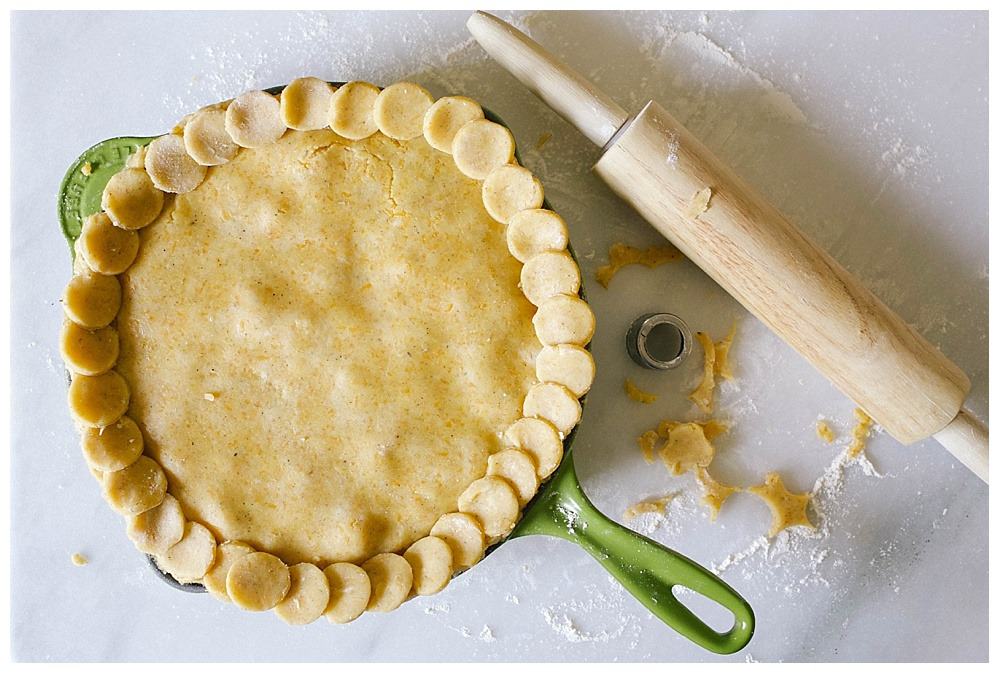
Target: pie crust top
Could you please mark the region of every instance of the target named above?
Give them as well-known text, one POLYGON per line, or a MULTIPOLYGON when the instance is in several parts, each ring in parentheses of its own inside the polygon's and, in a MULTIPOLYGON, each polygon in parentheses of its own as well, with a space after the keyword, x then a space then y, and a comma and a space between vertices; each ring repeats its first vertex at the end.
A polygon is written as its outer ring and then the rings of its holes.
POLYGON ((316 78, 300 78, 275 97, 259 90, 199 111, 135 156, 107 185, 101 212, 89 217, 76 244, 75 273, 64 295, 63 357, 72 374, 68 403, 82 434, 84 455, 111 505, 126 517, 131 540, 179 582, 199 582, 217 597, 249 610, 269 610, 291 624, 308 623, 321 615, 338 624, 442 589, 454 572, 477 562, 486 546, 507 536, 540 484, 560 464, 563 438, 580 419, 580 402, 594 379, 593 361, 585 347, 593 333, 593 314, 579 296, 580 278, 561 217, 544 208, 541 183, 515 160, 513 136, 467 97, 434 98, 417 84, 402 82, 383 89, 361 81, 336 88, 316 78))

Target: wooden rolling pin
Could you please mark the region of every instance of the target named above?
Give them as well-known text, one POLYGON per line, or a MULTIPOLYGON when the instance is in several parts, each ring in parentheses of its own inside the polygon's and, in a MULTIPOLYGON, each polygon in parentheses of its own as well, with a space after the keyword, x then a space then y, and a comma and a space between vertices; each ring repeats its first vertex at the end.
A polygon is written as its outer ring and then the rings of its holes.
POLYGON ((541 99, 605 151, 594 167, 598 176, 712 278, 827 377, 901 443, 907 444, 932 436, 987 484, 988 480, 988 428, 961 407, 971 386, 967 375, 892 311, 707 149, 659 104, 652 100, 632 117, 605 94, 552 56, 524 34, 492 15, 477 11, 468 21, 468 28, 483 48, 541 99))

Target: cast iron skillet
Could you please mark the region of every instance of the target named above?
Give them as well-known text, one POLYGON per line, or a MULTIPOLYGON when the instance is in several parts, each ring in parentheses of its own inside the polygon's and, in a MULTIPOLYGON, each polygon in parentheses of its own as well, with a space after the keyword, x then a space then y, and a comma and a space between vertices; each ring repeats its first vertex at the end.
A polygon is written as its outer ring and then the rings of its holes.
MULTIPOLYGON (((547 535, 571 541, 586 550, 650 611, 674 630, 702 647, 715 653, 730 654, 741 650, 752 637, 755 625, 754 613, 748 603, 725 582, 695 562, 611 520, 596 509, 582 491, 574 468, 571 445, 577 433, 574 429, 564 441, 565 452, 560 466, 526 507, 520 521, 507 539, 533 535, 547 535), (727 632, 717 632, 702 621, 675 597, 673 590, 676 586, 688 588, 732 611, 735 623, 727 632)), ((110 177, 121 169, 130 155, 156 138, 152 137, 118 137, 103 141, 86 150, 70 167, 61 185, 58 204, 60 224, 72 251, 85 218, 100 209, 101 194, 110 177), (91 165, 91 174, 84 176, 80 169, 86 161, 91 165)), ((160 569, 149 556, 150 564, 161 578, 179 590, 201 593, 207 590, 200 584, 181 584, 160 569)), ((504 123, 487 109, 486 117, 498 123, 504 123)), ((284 86, 267 89, 271 94, 280 94, 284 86)), ((493 552, 504 540, 491 546, 485 553, 493 552)))

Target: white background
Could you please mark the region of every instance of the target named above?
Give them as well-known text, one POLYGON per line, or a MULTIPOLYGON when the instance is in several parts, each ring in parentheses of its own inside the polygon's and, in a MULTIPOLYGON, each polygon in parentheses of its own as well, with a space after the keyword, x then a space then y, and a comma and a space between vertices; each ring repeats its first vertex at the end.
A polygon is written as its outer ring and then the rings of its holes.
MULTIPOLYGON (((14 657, 25 660, 404 660, 714 660, 655 621, 578 548, 541 537, 511 541, 436 597, 411 601, 391 615, 367 615, 349 626, 286 627, 271 614, 247 614, 209 598, 178 593, 153 576, 87 473, 65 405, 65 377, 57 354, 61 291, 70 274, 69 255, 55 218, 55 195, 64 170, 82 149, 109 136, 163 132, 184 113, 249 88, 281 84, 301 74, 387 83, 408 76, 438 94, 461 93, 476 97, 513 127, 525 163, 543 179, 551 204, 566 216, 599 326, 593 348, 600 370, 574 450, 581 482, 598 507, 616 519, 637 499, 677 492, 664 521, 638 519, 630 524, 713 568, 750 600, 758 617, 757 635, 738 660, 984 660, 987 656, 987 489, 930 440, 905 448, 880 432, 870 440, 870 463, 823 475, 842 450, 852 424, 852 405, 688 262, 623 271, 606 291, 591 280, 612 242, 652 245, 659 237, 587 171, 599 153, 468 42, 463 13, 397 14, 20 14, 13 16, 13 229, 12 629, 14 657), (720 339, 734 318, 741 327, 733 352, 737 381, 722 387, 716 406, 733 429, 718 441, 717 475, 746 486, 776 468, 795 491, 815 490, 817 534, 795 531, 763 544, 769 513, 752 495, 735 495, 711 525, 690 482, 643 463, 633 438, 663 418, 695 418, 686 395, 697 380, 698 352, 678 372, 648 373, 629 363, 621 339, 631 319, 646 310, 669 310, 720 339), (625 375, 660 398, 641 407, 621 393, 625 375), (842 437, 831 447, 814 437, 817 417, 826 416, 842 437), (68 561, 74 551, 91 558, 81 569, 68 561)), ((640 14, 518 14, 517 23, 633 110, 653 96, 965 370, 974 382, 968 405, 978 415, 987 413, 987 17, 980 14, 640 14)))

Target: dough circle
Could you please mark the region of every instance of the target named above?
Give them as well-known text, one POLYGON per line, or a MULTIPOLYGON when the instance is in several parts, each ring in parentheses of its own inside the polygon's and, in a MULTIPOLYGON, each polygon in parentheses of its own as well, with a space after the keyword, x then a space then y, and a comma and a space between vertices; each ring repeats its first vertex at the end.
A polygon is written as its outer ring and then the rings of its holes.
POLYGON ((492 541, 504 536, 511 531, 517 520, 520 510, 518 498, 512 486, 502 478, 494 476, 485 476, 471 483, 458 498, 458 511, 473 515, 480 521, 487 540, 492 541))
POLYGON ((274 607, 276 615, 285 622, 292 625, 306 625, 318 619, 325 611, 329 602, 329 587, 327 579, 322 570, 310 563, 300 563, 289 567, 290 586, 283 600, 274 607))
POLYGON ((321 129, 328 126, 330 117, 330 105, 335 88, 327 82, 315 77, 300 77, 288 84, 280 95, 280 110, 283 123, 290 129, 304 131, 321 129))
POLYGON ((121 287, 117 277, 86 271, 74 276, 67 285, 63 297, 63 309, 70 320, 83 327, 93 329, 107 327, 116 316, 121 306, 121 287))
MULTIPOLYGON (((157 189, 147 172, 139 167, 128 167, 112 176, 105 187, 102 196, 101 206, 115 225, 124 229, 133 230, 142 228, 154 221, 161 212, 165 198, 163 191, 157 189)), ((145 147, 131 157, 139 155, 145 157, 145 147)))
POLYGON ((181 584, 188 584, 200 581, 215 562, 216 542, 211 532, 200 523, 188 521, 185 525, 183 537, 178 542, 167 549, 163 554, 154 557, 159 568, 170 575, 181 584))
POLYGON ((565 343, 585 346, 592 338, 595 328, 595 317, 588 304, 575 295, 556 295, 542 303, 535 314, 533 322, 538 339, 545 345, 554 345, 565 343))
POLYGON ((562 217, 550 210, 535 208, 520 211, 510 217, 506 233, 508 248, 511 254, 519 261, 523 263, 543 252, 565 250, 568 245, 568 229, 562 217))
POLYGON ((431 595, 440 592, 449 582, 454 570, 453 553, 449 544, 441 538, 431 535, 416 541, 404 552, 403 556, 412 568, 413 578, 413 592, 418 595, 431 595))
POLYGON ((195 113, 185 125, 183 131, 183 137, 185 148, 189 156, 202 166, 215 166, 224 164, 233 159, 239 150, 239 145, 235 143, 226 129, 226 111, 216 108, 208 108, 195 113))
POLYGON ((161 555, 183 538, 186 527, 186 519, 179 503, 173 496, 167 493, 160 505, 128 518, 127 535, 139 551, 152 555, 161 555))
POLYGON ((64 322, 60 343, 60 351, 63 360, 70 371, 77 374, 94 375, 104 373, 113 367, 119 354, 119 341, 117 331, 111 326, 89 331, 70 320, 64 322))
POLYGON ((276 142, 286 131, 278 99, 264 91, 255 90, 245 92, 232 101, 226 109, 225 118, 225 128, 232 140, 241 147, 250 148, 259 148, 276 142))
POLYGON ((484 119, 484 113, 480 105, 475 101, 469 98, 461 96, 448 96, 438 100, 427 110, 423 120, 423 132, 425 140, 435 149, 450 154, 454 138, 460 128, 469 122, 479 119, 484 119))
POLYGON ((523 450, 532 456, 536 465, 539 478, 543 480, 553 473, 561 462, 564 450, 562 441, 556 428, 549 421, 542 419, 529 417, 520 419, 510 426, 504 434, 505 441, 509 446, 523 450))
POLYGON ((505 479, 514 489, 521 507, 525 506, 534 496, 537 491, 539 484, 536 465, 531 457, 527 452, 517 449, 506 449, 490 456, 488 460, 487 474, 505 479))
POLYGON ((127 382, 116 372, 112 370, 95 376, 78 375, 73 377, 69 390, 68 398, 70 410, 75 419, 85 426, 101 428, 108 426, 120 419, 128 408, 130 394, 127 382))
POLYGON ((528 300, 537 307, 546 300, 558 294, 574 295, 579 291, 581 283, 580 271, 575 261, 566 251, 547 251, 538 254, 527 261, 522 268, 520 280, 521 288, 528 300))
POLYGON ((413 582, 413 571, 409 564, 404 557, 393 553, 381 553, 367 560, 361 567, 369 577, 371 589, 367 610, 375 612, 389 612, 400 606, 409 595, 413 582))
POLYGON ((380 93, 380 89, 371 83, 360 81, 352 81, 342 86, 333 94, 330 109, 329 125, 334 132, 347 139, 356 140, 364 139, 375 133, 378 129, 374 116, 374 110, 375 102, 380 93))
POLYGON ((577 399, 566 387, 556 383, 545 382, 537 384, 528 391, 524 401, 524 416, 544 418, 553 424, 563 435, 568 434, 581 418, 581 407, 577 399))
POLYGON ((452 551, 455 569, 459 569, 472 566, 482 558, 485 550, 485 537, 482 526, 476 518, 470 514, 458 512, 446 514, 439 518, 431 530, 431 535, 442 539, 448 544, 452 551))
POLYGON ((167 488, 167 479, 160 465, 152 459, 143 455, 130 465, 120 470, 105 473, 103 483, 105 496, 114 509, 125 515, 136 515, 156 507, 163 502, 167 488))
POLYGON ((231 602, 226 586, 228 572, 233 564, 239 559, 256 551, 252 546, 240 541, 227 541, 217 546, 214 564, 202 579, 202 583, 211 595, 225 602, 231 602))
POLYGON ((541 183, 530 170, 515 164, 506 164, 496 168, 488 174, 483 183, 482 199, 485 208, 492 218, 504 224, 508 223, 511 217, 520 211, 540 208, 544 201, 544 191, 541 183))
POLYGON ((135 422, 127 416, 122 416, 118 421, 101 428, 87 428, 82 432, 81 445, 85 459, 90 467, 105 472, 113 472, 124 468, 134 463, 142 454, 144 443, 141 431, 135 422))
POLYGON ((191 192, 203 181, 206 175, 206 167, 201 165, 188 155, 183 138, 176 134, 167 134, 154 140, 147 146, 144 161, 145 169, 156 188, 164 192, 180 194, 191 192))
POLYGON ((139 249, 139 238, 136 232, 116 226, 106 213, 101 212, 88 217, 84 223, 77 245, 77 249, 90 269, 101 274, 112 275, 124 272, 134 261, 139 249))
POLYGON ((455 135, 452 144, 453 160, 460 171, 472 179, 484 180, 494 169, 514 161, 515 142, 512 133, 505 126, 483 119, 477 119, 467 123, 460 128, 455 135))
POLYGON ((350 563, 341 562, 332 564, 324 569, 324 574, 327 579, 330 593, 328 606, 324 614, 329 622, 339 624, 348 623, 358 618, 367 608, 371 592, 371 582, 366 572, 358 566, 350 563))
POLYGON ((592 385, 596 371, 594 359, 590 352, 579 346, 571 344, 559 344, 552 346, 546 346, 541 350, 536 359, 536 373, 539 380, 543 382, 552 382, 562 384, 578 397, 585 395, 592 385))
POLYGON ((281 559, 271 554, 257 551, 240 557, 233 562, 227 574, 226 583, 227 593, 234 604, 243 609, 250 611, 265 611, 275 607, 282 600, 289 590, 291 581, 289 569, 281 559))
POLYGON ((409 140, 420 136, 423 131, 423 122, 426 112, 434 102, 432 94, 421 86, 410 82, 398 82, 383 89, 376 98, 373 111, 373 117, 379 129, 384 135, 397 140, 409 140))

